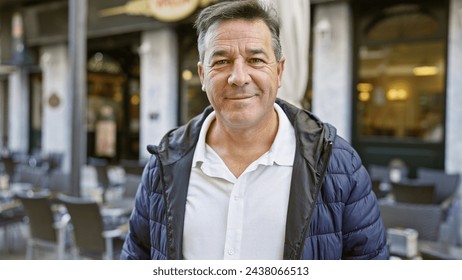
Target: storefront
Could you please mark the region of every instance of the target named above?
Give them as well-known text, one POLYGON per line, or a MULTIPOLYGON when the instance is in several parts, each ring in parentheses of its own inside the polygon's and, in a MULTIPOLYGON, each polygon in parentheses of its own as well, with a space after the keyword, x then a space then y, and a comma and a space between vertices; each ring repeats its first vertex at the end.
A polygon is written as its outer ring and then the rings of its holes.
POLYGON ((355 70, 353 97, 353 141, 366 163, 388 165, 392 161, 401 161, 413 171, 420 166, 440 169, 444 169, 446 108, 446 84, 448 25, 448 1, 383 1, 379 4, 368 1, 359 1, 354 5, 355 21, 355 70))
MULTIPOLYGON (((185 1, 164 3, 157 1, 161 7, 153 7, 156 1, 120 1, 88 1, 87 22, 87 33, 86 89, 84 117, 86 124, 86 156, 104 158, 114 165, 125 159, 143 161, 148 155, 145 145, 157 143, 166 131, 185 122, 194 114, 202 110, 209 102, 201 93, 196 72, 197 59, 196 36, 192 26, 195 12, 207 5, 212 1, 185 1)), ((2 76, 2 100, 8 100, 9 92, 15 84, 10 81, 17 71, 22 73, 16 84, 23 87, 24 96, 14 98, 15 104, 28 102, 28 106, 17 106, 30 113, 29 117, 17 119, 2 108, 2 133, 5 137, 2 144, 12 150, 20 150, 27 153, 40 152, 61 152, 70 155, 69 136, 72 100, 68 92, 68 79, 70 64, 68 53, 69 6, 68 1, 41 1, 31 4, 11 3, 7 6, 9 13, 1 16, 11 26, 13 12, 21 16, 24 44, 35 55, 29 63, 15 63, 11 69, 2 76), (22 135, 31 141, 25 143, 17 143, 12 127, 23 127, 22 135)), ((9 34, 11 28, 3 28, 2 34, 9 34)), ((2 64, 8 63, 9 57, 2 60, 2 64)))
MULTIPOLYGON (((281 13, 283 26, 307 26, 283 38, 283 48, 287 57, 285 78, 292 87, 299 81, 297 91, 291 88, 281 89, 281 94, 296 92, 306 93, 304 98, 296 97, 295 102, 312 111, 323 120, 336 126, 339 134, 351 142, 360 154, 366 166, 373 164, 387 165, 393 162, 400 162, 410 168, 412 175, 416 165, 444 169, 450 172, 462 172, 462 144, 460 144, 462 115, 458 107, 461 102, 462 81, 459 77, 462 53, 462 0, 417 0, 345 1, 311 0, 310 12, 290 18, 281 13), (299 50, 288 49, 296 36, 299 40, 299 50), (296 76, 306 72, 303 80, 296 76), (310 64, 308 71, 301 70, 310 64)), ((210 1, 169 1, 195 3, 194 10, 184 9, 186 17, 156 18, 152 11, 136 6, 150 1, 88 1, 86 81, 87 85, 85 116, 86 128, 86 157, 105 157, 116 163, 122 159, 144 159, 149 156, 145 148, 147 144, 156 144, 166 131, 187 121, 202 110, 208 103, 206 96, 201 90, 197 70, 196 34, 192 27, 193 15, 210 1)), ((32 67, 22 64, 15 68, 0 72, 0 101, 7 100, 2 106, 2 144, 14 149, 51 151, 56 150, 69 154, 69 117, 70 97, 66 95, 69 64, 67 55, 68 1, 35 1, 19 8, 23 15, 25 43, 34 62, 32 67), (13 90, 19 94, 5 94, 13 90)), ((13 11, 2 15, 2 23, 8 15, 11 21, 13 11)), ((299 9, 294 3, 289 9, 299 9)))
POLYGON ((457 140, 462 134, 459 124, 462 116, 455 107, 462 101, 459 93, 461 88, 460 69, 462 17, 462 4, 460 0, 442 1, 427 0, 423 1, 408 0, 404 1, 387 0, 377 1, 313 1, 313 46, 312 50, 313 66, 311 70, 313 86, 312 106, 315 114, 338 127, 338 132, 353 144, 360 154, 366 167, 372 164, 383 165, 397 164, 406 166, 413 178, 417 166, 443 169, 449 172, 462 172, 462 163, 460 159, 462 148, 457 140))

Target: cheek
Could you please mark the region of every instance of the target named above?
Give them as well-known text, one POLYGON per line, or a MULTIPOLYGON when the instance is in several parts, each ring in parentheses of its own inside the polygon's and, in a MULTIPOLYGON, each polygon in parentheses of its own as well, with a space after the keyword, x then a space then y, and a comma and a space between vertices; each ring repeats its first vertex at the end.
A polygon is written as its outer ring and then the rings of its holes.
POLYGON ((206 93, 207 97, 207 98, 210 104, 216 111, 218 107, 219 108, 220 108, 220 104, 218 103, 220 103, 218 98, 209 92, 206 93))
POLYGON ((254 78, 255 83, 260 90, 267 96, 273 94, 277 89, 278 88, 280 83, 277 79, 277 77, 273 76, 265 75, 267 76, 261 77, 259 78, 261 79, 254 78))
POLYGON ((215 94, 218 93, 223 90, 227 83, 227 79, 223 77, 225 76, 213 74, 209 74, 209 75, 205 77, 202 87, 203 90, 206 91, 211 94, 215 94))

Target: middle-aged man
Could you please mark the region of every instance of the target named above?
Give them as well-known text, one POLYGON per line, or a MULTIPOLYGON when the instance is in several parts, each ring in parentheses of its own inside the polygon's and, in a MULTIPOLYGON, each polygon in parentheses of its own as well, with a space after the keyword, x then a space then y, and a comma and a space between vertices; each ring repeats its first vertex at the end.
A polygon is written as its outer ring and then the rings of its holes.
POLYGON ((282 54, 279 36, 279 23, 275 10, 256 1, 224 1, 204 9, 197 18, 199 60, 198 69, 202 86, 212 106, 185 125, 169 132, 158 146, 148 146, 152 156, 145 169, 136 197, 136 205, 130 220, 130 229, 121 254, 121 259, 388 259, 385 233, 376 198, 371 189, 371 181, 357 154, 347 142, 336 134, 335 128, 321 121, 309 112, 297 108, 276 97, 283 73, 285 60, 282 54))

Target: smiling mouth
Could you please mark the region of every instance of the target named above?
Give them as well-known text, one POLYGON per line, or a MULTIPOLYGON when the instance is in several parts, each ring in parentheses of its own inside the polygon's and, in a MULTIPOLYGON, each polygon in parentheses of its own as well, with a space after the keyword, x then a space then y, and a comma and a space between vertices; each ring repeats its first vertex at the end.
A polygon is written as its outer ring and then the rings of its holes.
POLYGON ((253 97, 255 97, 255 95, 250 95, 252 96, 245 96, 233 97, 229 97, 225 99, 232 100, 244 100, 249 99, 253 97))

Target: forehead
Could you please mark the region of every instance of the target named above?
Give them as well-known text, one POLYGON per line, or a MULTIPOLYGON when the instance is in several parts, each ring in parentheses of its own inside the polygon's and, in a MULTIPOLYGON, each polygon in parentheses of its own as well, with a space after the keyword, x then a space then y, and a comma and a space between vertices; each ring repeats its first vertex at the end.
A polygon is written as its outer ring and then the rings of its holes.
POLYGON ((215 23, 209 29, 205 38, 206 48, 213 48, 219 45, 226 45, 247 43, 248 44, 256 44, 265 45, 271 48, 271 32, 263 20, 244 20, 240 19, 238 20, 227 20, 215 23))

